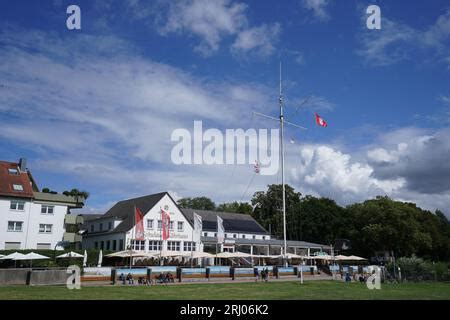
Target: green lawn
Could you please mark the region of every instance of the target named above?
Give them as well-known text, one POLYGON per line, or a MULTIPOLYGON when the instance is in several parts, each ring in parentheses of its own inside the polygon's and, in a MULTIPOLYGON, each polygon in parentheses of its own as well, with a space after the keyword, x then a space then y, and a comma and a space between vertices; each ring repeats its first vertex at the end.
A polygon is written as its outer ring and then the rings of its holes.
POLYGON ((233 299, 237 300, 260 299, 369 299, 450 299, 450 283, 419 283, 397 284, 382 284, 381 290, 368 290, 364 284, 355 283, 347 284, 342 282, 324 281, 309 281, 301 285, 297 282, 242 283, 210 284, 162 285, 147 287, 110 286, 100 287, 83 287, 79 290, 69 290, 64 287, 36 287, 18 286, 0 287, 0 300, 11 299, 15 300, 22 299, 111 299, 151 299, 155 300, 159 299, 193 299, 197 300, 216 299, 233 299))

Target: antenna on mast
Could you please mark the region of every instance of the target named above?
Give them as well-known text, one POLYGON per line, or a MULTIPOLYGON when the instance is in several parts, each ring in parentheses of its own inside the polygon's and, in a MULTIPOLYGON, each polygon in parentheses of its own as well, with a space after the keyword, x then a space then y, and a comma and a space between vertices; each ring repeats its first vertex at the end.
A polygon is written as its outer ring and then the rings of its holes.
POLYGON ((279 66, 279 109, 280 113, 278 118, 277 118, 257 112, 253 112, 253 114, 272 120, 279 121, 280 125, 280 130, 281 134, 280 136, 281 158, 282 184, 282 199, 283 221, 283 234, 284 240, 283 259, 286 264, 287 262, 286 256, 287 252, 286 224, 286 206, 285 185, 284 162, 284 125, 286 124, 302 129, 306 130, 306 128, 296 124, 289 122, 284 119, 284 103, 282 85, 282 75, 281 60, 279 66))

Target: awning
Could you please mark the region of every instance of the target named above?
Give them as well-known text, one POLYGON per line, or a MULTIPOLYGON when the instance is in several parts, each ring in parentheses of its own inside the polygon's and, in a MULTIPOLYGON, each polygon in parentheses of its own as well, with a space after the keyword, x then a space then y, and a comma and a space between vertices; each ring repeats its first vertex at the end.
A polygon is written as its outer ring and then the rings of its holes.
POLYGON ((72 251, 71 252, 60 255, 55 258, 84 258, 84 256, 80 254, 76 253, 72 251))

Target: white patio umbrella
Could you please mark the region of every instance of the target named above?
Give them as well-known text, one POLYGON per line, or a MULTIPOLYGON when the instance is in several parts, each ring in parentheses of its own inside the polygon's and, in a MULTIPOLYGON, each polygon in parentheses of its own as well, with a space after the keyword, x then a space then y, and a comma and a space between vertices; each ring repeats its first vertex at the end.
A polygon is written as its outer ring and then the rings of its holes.
POLYGON ((30 269, 32 266, 32 261, 35 260, 40 260, 49 259, 49 257, 45 256, 32 252, 31 252, 27 254, 22 256, 15 259, 13 260, 30 260, 30 269))
POLYGON ((85 249, 83 259, 83 267, 86 267, 87 265, 87 261, 88 255, 87 257, 87 252, 85 249))
POLYGON ((13 252, 15 253, 12 253, 8 255, 4 256, 0 258, 2 260, 14 260, 15 262, 15 267, 16 265, 16 260, 17 262, 16 258, 19 258, 24 256, 25 255, 17 252, 13 252))
POLYGON ((313 256, 309 257, 309 259, 320 260, 333 260, 333 257, 329 255, 316 255, 318 256, 313 256))
POLYGON ((103 258, 102 250, 100 250, 98 261, 98 263, 97 267, 101 267, 102 262, 103 258))
POLYGON ((16 259, 24 256, 26 255, 17 252, 13 252, 15 253, 12 253, 8 255, 1 257, 0 259, 5 260, 16 260, 16 259))
POLYGON ((367 259, 357 256, 352 255, 348 257, 348 260, 360 261, 361 260, 367 260, 367 259))
POLYGON ((192 254, 189 252, 184 253, 179 255, 186 258, 190 258, 192 257, 193 259, 204 258, 212 258, 216 257, 212 254, 205 252, 199 252, 195 251, 192 254))
POLYGON ((71 252, 60 255, 55 258, 84 258, 84 256, 80 254, 76 253, 72 251, 71 252))
POLYGON ((238 251, 236 252, 225 252, 219 253, 214 257, 221 258, 239 258, 250 257, 253 255, 249 253, 238 252, 238 251))
POLYGON ((126 250, 117 252, 115 252, 104 256, 107 257, 120 257, 124 258, 129 257, 141 257, 146 256, 146 253, 132 250, 126 250))
POLYGON ((4 257, 5 256, 0 254, 0 258, 4 257))

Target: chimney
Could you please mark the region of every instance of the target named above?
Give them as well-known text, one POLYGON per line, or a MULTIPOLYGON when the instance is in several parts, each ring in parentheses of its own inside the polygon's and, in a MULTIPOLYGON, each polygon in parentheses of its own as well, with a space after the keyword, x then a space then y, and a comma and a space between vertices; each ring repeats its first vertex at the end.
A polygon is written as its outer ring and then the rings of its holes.
POLYGON ((20 158, 19 163, 19 168, 21 172, 25 172, 26 170, 26 166, 27 162, 25 158, 20 158))

